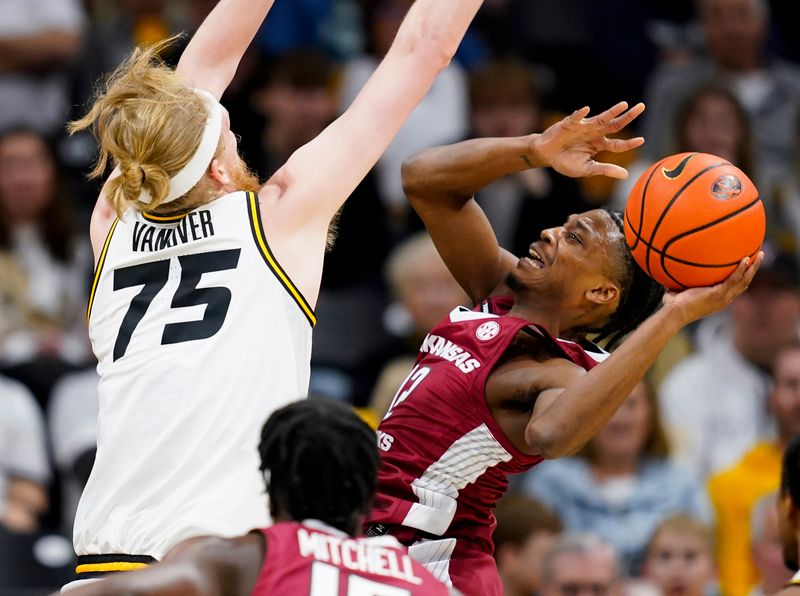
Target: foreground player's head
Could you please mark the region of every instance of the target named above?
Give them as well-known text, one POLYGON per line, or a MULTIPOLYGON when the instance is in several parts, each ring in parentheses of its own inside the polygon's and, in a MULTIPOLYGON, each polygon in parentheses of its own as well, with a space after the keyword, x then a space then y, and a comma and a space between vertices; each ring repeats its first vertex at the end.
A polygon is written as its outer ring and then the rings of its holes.
POLYGON ((648 277, 635 263, 625 241, 621 214, 611 211, 598 209, 569 217, 563 226, 544 230, 539 240, 531 244, 529 257, 523 257, 507 279, 507 283, 514 293, 515 302, 526 303, 557 312, 562 323, 562 331, 597 333, 612 346, 654 312, 660 303, 664 289, 648 277))
POLYGON ((186 211, 234 190, 258 190, 258 182, 238 156, 236 139, 231 131, 228 112, 208 93, 191 87, 157 57, 172 41, 168 40, 145 50, 138 49, 109 77, 86 116, 70 124, 69 129, 72 134, 92 127, 100 145, 99 159, 90 177, 103 176, 110 161, 121 173, 107 183, 105 190, 110 205, 120 214, 129 208, 158 213, 186 211))
POLYGON ((778 509, 780 530, 784 562, 789 569, 796 571, 800 568, 798 537, 800 530, 800 435, 796 435, 790 442, 784 451, 783 457, 778 509))
POLYGON ((356 534, 371 505, 375 491, 379 461, 375 432, 349 408, 339 403, 320 399, 310 399, 293 403, 273 413, 263 427, 260 446, 261 468, 265 473, 272 517, 277 521, 290 520, 317 519, 352 535, 356 534))

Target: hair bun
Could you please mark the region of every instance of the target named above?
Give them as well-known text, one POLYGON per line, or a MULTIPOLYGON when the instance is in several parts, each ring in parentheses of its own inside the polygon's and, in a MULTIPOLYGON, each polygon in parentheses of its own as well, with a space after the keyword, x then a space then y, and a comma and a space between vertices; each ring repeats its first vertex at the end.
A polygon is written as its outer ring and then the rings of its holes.
POLYGON ((163 202, 169 192, 169 175, 160 165, 146 163, 142 164, 134 163, 120 166, 121 172, 124 179, 123 190, 127 200, 136 203, 142 192, 146 191, 152 199, 148 206, 149 209, 154 209, 163 202))

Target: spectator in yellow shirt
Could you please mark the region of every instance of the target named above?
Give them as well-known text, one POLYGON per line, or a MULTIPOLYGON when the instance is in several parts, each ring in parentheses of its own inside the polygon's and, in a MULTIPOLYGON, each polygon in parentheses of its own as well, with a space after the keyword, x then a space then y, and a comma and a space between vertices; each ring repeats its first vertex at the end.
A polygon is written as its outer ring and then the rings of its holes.
POLYGON ((778 433, 777 438, 758 443, 733 467, 711 477, 708 484, 708 491, 716 516, 716 543, 719 578, 722 593, 726 596, 747 596, 760 579, 751 551, 751 532, 750 523, 753 507, 760 498, 779 488, 782 451, 794 435, 800 431, 800 345, 795 344, 782 350, 777 357, 774 370, 774 385, 769 397, 769 406, 776 420, 778 433))

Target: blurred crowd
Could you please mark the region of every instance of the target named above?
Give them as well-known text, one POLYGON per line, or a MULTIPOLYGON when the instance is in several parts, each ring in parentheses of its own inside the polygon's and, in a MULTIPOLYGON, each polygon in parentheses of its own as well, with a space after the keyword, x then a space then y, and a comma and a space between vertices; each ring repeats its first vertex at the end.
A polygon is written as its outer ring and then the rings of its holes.
MULTIPOLYGON (((748 292, 721 315, 698 324, 672 342, 650 374, 596 438, 576 457, 544 463, 516 481, 498 509, 497 560, 508 594, 565 594, 590 588, 595 594, 770 594, 790 576, 782 562, 774 506, 782 448, 800 428, 800 41, 796 28, 800 5, 790 0, 487 0, 457 55, 339 215, 337 243, 327 256, 314 339, 311 392, 323 398, 346 401, 376 425, 412 364, 420 339, 455 306, 467 302, 404 198, 400 182, 400 163, 419 149, 475 137, 527 135, 585 104, 597 111, 621 100, 648 104, 638 130, 647 140, 639 151, 614 157, 632 173, 628 181, 566 179, 548 170, 531 170, 495 183, 477 196, 504 247, 521 255, 542 229, 560 224, 568 214, 604 205, 622 210, 635 179, 657 158, 682 151, 712 152, 741 167, 757 185, 768 214, 767 261, 748 292)), ((66 136, 64 123, 85 113, 99 78, 113 71, 132 48, 184 32, 163 58, 172 64, 215 0, 1 0, 0 5, 0 477, 0 593, 10 585, 34 585, 71 564, 71 554, 56 538, 70 535, 74 509, 94 460, 97 379, 84 319, 92 267, 87 224, 99 188, 85 179, 97 149, 91 135, 66 136)), ((349 105, 384 54, 412 0, 278 0, 224 98, 246 162, 264 180, 349 105)))

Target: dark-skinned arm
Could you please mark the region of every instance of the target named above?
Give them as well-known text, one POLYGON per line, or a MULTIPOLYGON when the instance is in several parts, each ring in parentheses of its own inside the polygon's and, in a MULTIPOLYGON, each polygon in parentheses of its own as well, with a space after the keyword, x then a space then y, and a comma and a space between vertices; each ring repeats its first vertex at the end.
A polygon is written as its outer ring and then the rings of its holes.
POLYGON ((256 582, 263 562, 266 545, 263 536, 257 532, 232 539, 212 537, 198 537, 187 540, 175 546, 165 557, 163 561, 141 570, 117 574, 102 581, 89 584, 68 592, 75 596, 245 596, 251 594, 256 582))
POLYGON ((723 309, 747 288, 763 259, 763 252, 754 260, 744 259, 735 272, 725 281, 713 287, 691 289, 665 296, 664 306, 636 329, 608 359, 585 374, 576 375, 573 367, 564 367, 560 386, 555 374, 549 381, 552 388, 541 392, 536 400, 532 416, 525 430, 525 441, 530 451, 551 459, 575 453, 604 426, 625 400, 653 363, 671 338, 682 328, 692 322, 723 309))
POLYGON ((594 162, 593 157, 600 151, 626 151, 642 144, 642 138, 626 140, 608 139, 606 135, 620 131, 645 109, 642 103, 627 111, 628 103, 622 102, 598 116, 587 118, 590 109, 584 107, 540 134, 511 138, 477 139, 424 151, 405 162, 402 170, 404 190, 413 207, 423 220, 439 252, 452 274, 475 303, 479 302, 497 290, 508 272, 518 262, 515 257, 500 247, 489 222, 473 197, 478 191, 499 178, 534 167, 552 167, 561 173, 573 177, 601 175, 624 179, 628 173, 619 166, 594 162))

